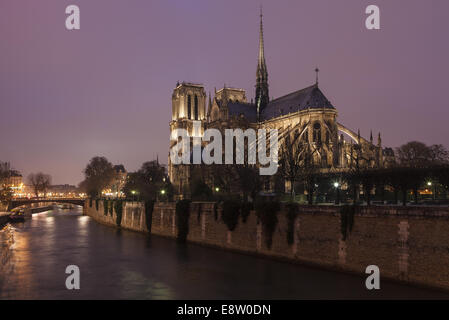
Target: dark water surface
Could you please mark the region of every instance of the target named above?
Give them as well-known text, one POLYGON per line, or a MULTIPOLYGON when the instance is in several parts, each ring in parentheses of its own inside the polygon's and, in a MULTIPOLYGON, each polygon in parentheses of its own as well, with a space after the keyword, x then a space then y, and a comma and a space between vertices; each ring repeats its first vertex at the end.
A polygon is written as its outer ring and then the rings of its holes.
POLYGON ((381 290, 373 292, 365 289, 364 278, 335 272, 331 272, 188 244, 181 245, 169 239, 116 229, 98 224, 88 216, 82 216, 81 211, 56 210, 36 214, 24 223, 15 224, 9 232, 13 235, 14 243, 10 249, 5 246, 0 246, 4 250, 10 251, 0 270, 0 299, 216 299, 295 299, 398 298, 448 298, 449 294, 381 281, 381 290), (65 270, 68 265, 79 265, 81 276, 81 290, 67 290, 65 286, 66 277, 65 270))

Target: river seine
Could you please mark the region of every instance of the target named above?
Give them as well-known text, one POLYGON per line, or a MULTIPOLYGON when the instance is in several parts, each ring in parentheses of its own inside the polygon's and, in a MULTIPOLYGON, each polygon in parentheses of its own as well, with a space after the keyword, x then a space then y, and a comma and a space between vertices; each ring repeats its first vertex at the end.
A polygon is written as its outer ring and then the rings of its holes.
POLYGON ((365 277, 332 272, 189 244, 180 244, 170 239, 117 229, 99 224, 87 216, 83 216, 81 210, 64 210, 60 209, 35 214, 23 223, 17 223, 0 231, 0 245, 2 261, 0 267, 0 299, 382 299, 449 298, 449 294, 382 281, 380 290, 368 291, 365 287, 365 277), (65 285, 68 275, 64 272, 68 265, 77 265, 80 270, 80 290, 68 290, 65 285))

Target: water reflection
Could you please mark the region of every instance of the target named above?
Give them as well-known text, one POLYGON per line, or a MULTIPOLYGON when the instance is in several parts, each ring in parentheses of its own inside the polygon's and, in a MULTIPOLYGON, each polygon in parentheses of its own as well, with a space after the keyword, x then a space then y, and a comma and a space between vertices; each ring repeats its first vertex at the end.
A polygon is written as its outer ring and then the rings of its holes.
POLYGON ((78 235, 81 239, 79 240, 82 240, 82 238, 87 238, 88 234, 88 223, 90 218, 87 216, 80 216, 77 218, 78 228, 78 235))
POLYGON ((5 299, 141 299, 272 299, 349 298, 448 298, 442 293, 382 282, 380 291, 373 292, 365 290, 363 278, 298 266, 255 257, 192 245, 179 244, 172 240, 113 228, 98 224, 79 210, 56 210, 33 215, 32 219, 11 228, 15 240, 10 257, 0 275, 0 298, 5 299), (71 264, 78 265, 81 273, 81 290, 66 290, 65 285, 65 268, 71 264))
POLYGON ((120 280, 120 289, 126 299, 148 299, 159 300, 174 299, 175 297, 171 289, 167 284, 147 278, 143 274, 139 272, 131 271, 124 270, 122 276, 120 280))
POLYGON ((8 288, 16 288, 20 286, 23 297, 26 298, 31 297, 36 284, 35 280, 33 276, 36 270, 33 270, 33 265, 31 262, 32 258, 30 254, 30 238, 21 236, 22 231, 20 227, 24 223, 20 223, 18 227, 11 227, 11 230, 14 234, 14 243, 10 248, 10 256, 7 262, 4 266, 4 270, 2 280, 0 283, 1 287, 0 294, 6 298, 14 298, 13 290, 8 290, 8 288), (11 274, 17 275, 13 277, 8 277, 11 274))

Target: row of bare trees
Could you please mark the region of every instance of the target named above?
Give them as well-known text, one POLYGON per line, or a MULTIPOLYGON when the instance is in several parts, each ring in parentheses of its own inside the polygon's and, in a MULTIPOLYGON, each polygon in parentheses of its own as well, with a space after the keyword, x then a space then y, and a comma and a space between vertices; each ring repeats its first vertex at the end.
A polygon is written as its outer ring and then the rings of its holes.
POLYGON ((37 173, 33 173, 29 174, 27 178, 30 185, 33 189, 33 191, 36 197, 39 197, 39 193, 43 193, 45 198, 51 185, 52 180, 50 175, 42 173, 43 172, 39 172, 37 173))
MULTIPOLYGON (((279 164, 277 176, 271 178, 271 183, 275 183, 274 189, 279 194, 285 192, 285 182, 289 182, 292 199, 294 199, 296 191, 307 195, 307 202, 312 205, 317 195, 341 194, 345 199, 357 202, 362 194, 367 204, 371 204, 373 193, 380 201, 391 200, 392 195, 396 204, 400 199, 404 205, 408 200, 408 195, 413 194, 415 202, 418 202, 418 192, 432 184, 432 193, 435 194, 436 186, 449 191, 449 152, 441 145, 434 145, 428 146, 421 142, 413 141, 403 145, 396 149, 394 162, 389 162, 387 167, 370 167, 368 162, 363 160, 363 155, 360 148, 356 145, 349 168, 328 168, 324 169, 313 161, 313 151, 309 144, 303 143, 298 135, 286 134, 279 150, 279 164)), ((260 176, 257 165, 249 165, 245 160, 245 164, 237 165, 194 165, 191 174, 190 188, 192 199, 203 200, 226 196, 239 195, 244 201, 255 198, 263 188, 266 178, 260 176)))
MULTIPOLYGON (((10 180, 13 175, 17 175, 17 171, 11 169, 9 163, 4 162, 0 162, 0 201, 3 203, 7 203, 12 199, 13 195, 13 191, 10 184, 11 184, 10 180)), ((38 197, 40 192, 44 193, 45 197, 51 185, 51 176, 40 172, 38 173, 32 173, 27 177, 28 182, 31 186, 36 197, 38 197)))
POLYGON ((352 166, 348 169, 323 172, 319 166, 313 164, 311 160, 311 151, 309 145, 303 143, 290 136, 286 136, 280 152, 279 172, 285 180, 290 182, 292 195, 294 198, 295 188, 299 181, 307 195, 308 203, 313 204, 313 197, 319 186, 324 184, 331 188, 334 183, 338 192, 343 184, 354 202, 358 200, 361 190, 368 205, 371 203, 371 196, 374 189, 383 202, 387 190, 391 190, 394 194, 395 203, 401 192, 402 196, 402 202, 405 206, 407 200, 407 194, 412 192, 415 202, 418 203, 418 193, 421 188, 438 185, 449 191, 449 152, 441 145, 434 145, 428 146, 421 142, 413 141, 403 145, 395 150, 395 161, 387 168, 368 168, 361 159, 362 155, 356 152, 353 156, 352 166))
POLYGON ((419 197, 419 191, 425 189, 431 189, 434 198, 437 187, 444 190, 449 191, 449 165, 434 165, 436 166, 416 167, 402 167, 378 168, 367 168, 337 173, 316 174, 316 185, 328 185, 327 191, 336 192, 340 189, 347 199, 356 202, 360 200, 358 195, 363 194, 363 199, 369 206, 372 202, 374 194, 379 201, 393 200, 394 203, 401 201, 405 206, 411 193, 415 203, 418 203, 419 197), (338 190, 332 185, 336 183, 338 190))

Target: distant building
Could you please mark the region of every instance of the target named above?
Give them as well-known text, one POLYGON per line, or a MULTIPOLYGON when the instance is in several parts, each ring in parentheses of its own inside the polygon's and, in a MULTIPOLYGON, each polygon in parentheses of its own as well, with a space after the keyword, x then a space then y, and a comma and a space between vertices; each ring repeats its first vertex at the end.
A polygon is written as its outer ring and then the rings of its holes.
POLYGON ((64 184, 60 185, 51 185, 48 191, 48 196, 51 197, 74 197, 78 194, 76 186, 67 184, 64 184))
POLYGON ((22 174, 18 171, 10 168, 10 163, 0 163, 2 175, 0 178, 0 188, 9 188, 13 191, 13 196, 22 196, 24 192, 25 187, 23 182, 23 178, 22 174))
POLYGON ((16 170, 11 170, 9 179, 9 183, 12 188, 18 188, 23 186, 23 177, 21 173, 16 170))

